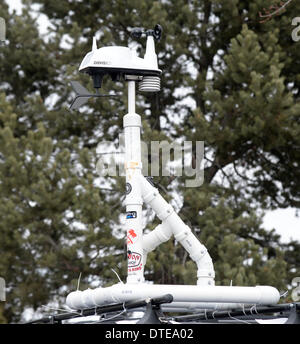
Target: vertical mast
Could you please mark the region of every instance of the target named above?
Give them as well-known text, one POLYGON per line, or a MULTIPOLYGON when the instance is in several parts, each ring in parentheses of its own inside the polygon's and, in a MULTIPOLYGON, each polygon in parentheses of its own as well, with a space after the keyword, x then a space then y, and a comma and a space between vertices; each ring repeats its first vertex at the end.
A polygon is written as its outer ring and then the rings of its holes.
POLYGON ((139 182, 139 177, 142 173, 141 150, 141 117, 135 113, 135 80, 128 80, 128 114, 125 115, 123 121, 125 141, 125 161, 126 183, 126 197, 125 201, 126 207, 126 219, 127 241, 128 272, 127 283, 139 283, 144 281, 143 249, 142 244, 143 233, 142 226, 142 206, 143 202, 141 194, 141 188, 139 182))

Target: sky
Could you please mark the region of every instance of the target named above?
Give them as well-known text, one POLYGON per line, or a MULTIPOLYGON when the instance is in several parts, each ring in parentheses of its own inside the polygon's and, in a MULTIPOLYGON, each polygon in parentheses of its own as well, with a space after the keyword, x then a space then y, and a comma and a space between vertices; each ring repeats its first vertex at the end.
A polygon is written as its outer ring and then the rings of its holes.
MULTIPOLYGON (((289 208, 287 209, 280 209, 273 211, 267 211, 265 216, 263 224, 264 228, 270 230, 274 228, 281 236, 281 242, 288 243, 291 239, 300 241, 300 213, 298 218, 296 215, 296 209, 289 208)), ((47 18, 45 15, 41 15, 38 19, 39 26, 42 33, 46 33, 48 24, 47 22, 47 18)), ((11 10, 16 10, 17 14, 21 13, 21 0, 8 0, 11 10)), ((35 5, 35 9, 37 8, 35 5)), ((9 28, 6 29, 9 30, 9 28)))

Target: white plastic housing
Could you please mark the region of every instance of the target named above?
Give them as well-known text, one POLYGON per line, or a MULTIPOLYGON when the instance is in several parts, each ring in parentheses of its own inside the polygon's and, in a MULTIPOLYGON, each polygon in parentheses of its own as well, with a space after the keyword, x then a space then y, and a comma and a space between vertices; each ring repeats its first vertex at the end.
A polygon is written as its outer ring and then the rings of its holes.
POLYGON ((173 302, 186 302, 195 303, 199 302, 210 303, 234 303, 251 304, 268 305, 278 303, 280 296, 278 290, 273 287, 267 286, 246 287, 226 286, 208 286, 176 285, 159 285, 142 283, 136 284, 126 284, 120 283, 106 288, 88 289, 84 291, 76 291, 68 294, 66 302, 69 308, 78 310, 100 306, 107 304, 111 304, 137 300, 142 299, 159 297, 166 294, 171 294, 173 297, 173 302))
POLYGON ((150 72, 149 75, 161 75, 161 70, 157 68, 157 63, 156 54, 154 57, 150 54, 147 55, 147 59, 144 59, 137 56, 135 51, 127 47, 117 46, 111 46, 107 47, 103 47, 98 49, 94 49, 85 56, 80 66, 79 71, 84 71, 91 67, 101 67, 101 69, 113 70, 116 69, 124 69, 128 74, 133 73, 138 73, 138 71, 150 72))

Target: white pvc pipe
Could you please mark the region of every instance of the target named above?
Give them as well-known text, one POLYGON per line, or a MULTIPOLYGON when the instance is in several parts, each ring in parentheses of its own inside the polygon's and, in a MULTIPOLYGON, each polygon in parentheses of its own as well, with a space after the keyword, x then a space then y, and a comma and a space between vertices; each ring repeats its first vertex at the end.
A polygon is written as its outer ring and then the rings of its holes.
POLYGON ((141 174, 138 180, 140 180, 142 195, 144 202, 150 205, 162 222, 161 226, 156 228, 153 232, 144 237, 143 242, 143 247, 146 254, 157 247, 160 244, 165 241, 166 238, 170 238, 170 233, 174 234, 175 239, 181 244, 190 255, 191 259, 197 264, 197 285, 214 285, 214 280, 215 274, 212 260, 206 248, 196 237, 191 230, 182 220, 174 210, 172 206, 165 201, 163 197, 159 194, 158 190, 151 185, 141 174))
POLYGON ((128 187, 125 201, 126 207, 127 254, 128 270, 127 283, 133 283, 144 282, 143 242, 142 213, 142 206, 143 202, 141 194, 141 189, 138 176, 141 175, 142 164, 141 159, 141 142, 140 138, 141 126, 141 117, 135 113, 135 81, 128 81, 128 113, 124 116, 123 121, 125 141, 125 162, 126 182, 128 187))
POLYGON ((162 243, 163 243, 169 240, 173 234, 171 228, 163 223, 161 224, 160 224, 153 230, 149 233, 143 235, 143 251, 144 265, 146 264, 147 256, 148 253, 152 251, 158 246, 162 243))
POLYGON ((128 113, 133 114, 135 113, 135 81, 131 80, 129 80, 128 83, 128 113))
POLYGON ((159 285, 142 283, 132 284, 126 284, 120 283, 106 288, 88 289, 84 291, 77 291, 70 293, 67 297, 66 303, 70 308, 79 310, 80 309, 91 308, 107 304, 111 304, 150 298, 160 297, 166 294, 172 294, 174 302, 188 302, 192 303, 199 302, 228 303, 257 304, 264 305, 275 304, 279 301, 280 295, 276 288, 268 286, 245 287, 227 286, 203 286, 181 285, 159 285))

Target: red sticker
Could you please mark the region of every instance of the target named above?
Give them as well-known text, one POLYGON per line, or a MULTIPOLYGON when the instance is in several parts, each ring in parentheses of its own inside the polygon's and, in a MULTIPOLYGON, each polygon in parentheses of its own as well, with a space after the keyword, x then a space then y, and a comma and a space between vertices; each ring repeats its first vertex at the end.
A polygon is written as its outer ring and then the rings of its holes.
POLYGON ((131 229, 128 231, 127 238, 127 243, 129 244, 133 244, 133 239, 138 236, 137 235, 134 231, 135 230, 131 229))

